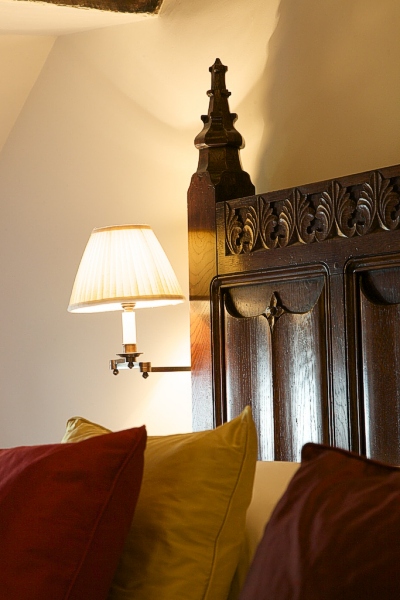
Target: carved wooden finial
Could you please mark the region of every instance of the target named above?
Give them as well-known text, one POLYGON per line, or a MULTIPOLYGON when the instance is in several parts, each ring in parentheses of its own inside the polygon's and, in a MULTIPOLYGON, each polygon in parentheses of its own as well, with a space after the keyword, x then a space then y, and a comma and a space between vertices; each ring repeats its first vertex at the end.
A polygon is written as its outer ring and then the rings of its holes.
POLYGON ((230 112, 229 108, 228 99, 231 94, 226 88, 225 79, 225 74, 228 68, 221 63, 220 59, 217 58, 215 62, 209 69, 211 73, 211 88, 207 93, 210 99, 209 104, 208 114, 200 116, 204 124, 203 129, 195 139, 195 146, 199 149, 210 147, 223 146, 227 145, 239 149, 244 147, 244 141, 240 133, 235 130, 234 124, 237 119, 237 114, 230 112))
POLYGON ((216 202, 253 195, 255 190, 248 174, 242 170, 239 153, 244 144, 243 139, 233 126, 237 116, 229 111, 228 98, 230 94, 226 88, 225 81, 226 68, 218 58, 211 68, 211 88, 208 92, 209 100, 208 114, 202 117, 204 126, 194 143, 199 150, 199 162, 197 170, 192 177, 188 193, 189 267, 189 291, 191 303, 192 359, 192 386, 194 402, 193 409, 193 430, 208 429, 224 422, 224 409, 213 404, 213 396, 216 384, 213 379, 212 366, 210 303, 210 283, 217 274, 216 202))
POLYGON ((225 79, 225 74, 228 69, 218 58, 210 68, 211 76, 211 89, 206 93, 210 97, 208 114, 200 116, 205 126, 195 139, 195 146, 200 150, 199 163, 197 173, 209 172, 212 183, 216 186, 216 200, 224 200, 255 194, 255 189, 248 174, 243 171, 240 162, 239 150, 244 147, 244 140, 240 133, 235 129, 234 124, 237 119, 237 115, 230 112, 228 99, 231 94, 226 88, 225 79))
POLYGON ((221 59, 217 58, 214 63, 209 69, 210 73, 212 74, 211 83, 212 88, 211 92, 208 92, 208 95, 214 91, 212 90, 224 90, 228 97, 232 94, 226 90, 225 79, 225 74, 229 68, 221 63, 221 59))

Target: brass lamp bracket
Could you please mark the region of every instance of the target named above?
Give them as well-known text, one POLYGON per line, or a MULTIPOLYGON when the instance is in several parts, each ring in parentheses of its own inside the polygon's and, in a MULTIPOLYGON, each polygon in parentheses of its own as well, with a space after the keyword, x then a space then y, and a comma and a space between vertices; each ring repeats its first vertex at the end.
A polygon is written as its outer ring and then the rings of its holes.
POLYGON ((150 362, 139 362, 139 368, 143 378, 148 378, 150 372, 174 372, 187 371, 191 371, 191 367, 172 367, 174 366, 166 367, 152 367, 150 362))
POLYGON ((118 354, 119 359, 114 359, 110 360, 110 368, 113 372, 114 375, 118 375, 120 368, 127 368, 131 369, 134 368, 138 368, 139 364, 136 359, 143 353, 137 352, 132 353, 124 353, 118 354))
POLYGON ((150 362, 137 362, 136 358, 142 353, 136 353, 129 354, 118 354, 119 358, 110 360, 110 368, 114 375, 118 375, 120 369, 126 369, 139 368, 143 378, 147 379, 150 372, 170 372, 191 371, 191 367, 187 366, 177 367, 173 366, 169 367, 153 367, 150 362))

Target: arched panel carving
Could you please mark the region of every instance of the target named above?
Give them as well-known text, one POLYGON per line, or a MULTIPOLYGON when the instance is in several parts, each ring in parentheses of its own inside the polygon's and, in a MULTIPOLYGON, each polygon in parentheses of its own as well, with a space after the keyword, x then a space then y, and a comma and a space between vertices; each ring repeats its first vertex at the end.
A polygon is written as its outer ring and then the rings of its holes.
POLYGON ((326 346, 327 320, 325 278, 322 274, 313 277, 299 276, 291 281, 268 281, 264 283, 227 288, 223 295, 224 344, 222 355, 227 418, 231 419, 240 413, 246 404, 251 404, 259 435, 259 458, 263 460, 299 460, 302 445, 308 441, 329 442, 329 432, 328 395, 329 391, 326 346))

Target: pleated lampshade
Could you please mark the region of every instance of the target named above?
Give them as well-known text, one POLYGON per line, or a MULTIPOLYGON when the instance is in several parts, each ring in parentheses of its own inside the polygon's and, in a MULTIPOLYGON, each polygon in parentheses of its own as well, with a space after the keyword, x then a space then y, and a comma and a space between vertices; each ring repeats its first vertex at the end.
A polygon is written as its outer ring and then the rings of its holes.
POLYGON ((181 303, 184 297, 174 272, 165 253, 149 225, 123 225, 98 228, 93 230, 85 250, 77 273, 67 311, 84 313, 123 310, 123 304, 134 304, 135 309, 147 307, 153 307, 181 303))

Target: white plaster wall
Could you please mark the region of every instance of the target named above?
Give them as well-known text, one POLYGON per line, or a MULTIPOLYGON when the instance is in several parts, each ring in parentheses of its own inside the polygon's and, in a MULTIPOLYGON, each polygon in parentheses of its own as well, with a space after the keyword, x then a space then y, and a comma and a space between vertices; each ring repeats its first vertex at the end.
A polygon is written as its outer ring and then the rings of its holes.
MULTIPOLYGON (((231 110, 239 114, 237 128, 248 141, 241 160, 260 192, 333 177, 399 162, 400 74, 398 67, 400 6, 396 0, 270 0, 166 0, 160 16, 154 20, 58 38, 40 76, 0 156, 1 343, 0 348, 0 446, 59 441, 67 418, 78 413, 115 429, 146 422, 150 435, 191 429, 190 374, 152 374, 146 382, 136 373, 123 372, 115 379, 108 370, 108 360, 120 350, 120 314, 72 315, 65 311, 82 250, 93 227, 122 222, 148 222, 158 235, 187 294, 186 190, 198 159, 192 140, 201 128, 199 116, 207 110, 208 68, 217 56, 228 66, 227 83, 232 93, 231 110)), ((138 312, 138 342, 146 359, 158 364, 189 364, 189 317, 188 304, 138 312)))

